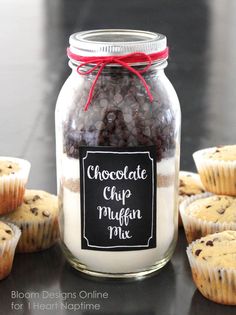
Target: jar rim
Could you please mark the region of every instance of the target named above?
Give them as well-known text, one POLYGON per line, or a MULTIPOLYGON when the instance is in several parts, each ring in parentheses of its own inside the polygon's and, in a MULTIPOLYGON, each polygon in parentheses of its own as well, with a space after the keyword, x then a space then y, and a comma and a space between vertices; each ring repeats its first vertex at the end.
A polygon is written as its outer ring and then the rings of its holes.
POLYGON ((101 29, 97 30, 82 31, 75 33, 71 35, 69 40, 70 46, 70 51, 76 55, 85 56, 120 56, 132 53, 139 52, 147 54, 151 54, 161 52, 167 48, 167 40, 165 35, 158 33, 147 31, 138 30, 122 29, 101 29))

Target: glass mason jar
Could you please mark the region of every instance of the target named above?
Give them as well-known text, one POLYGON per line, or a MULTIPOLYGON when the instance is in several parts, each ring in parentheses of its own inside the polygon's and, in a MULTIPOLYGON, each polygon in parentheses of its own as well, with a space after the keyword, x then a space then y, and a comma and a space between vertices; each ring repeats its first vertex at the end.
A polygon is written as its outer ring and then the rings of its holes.
POLYGON ((164 266, 170 259, 174 251, 177 238, 177 206, 180 141, 180 108, 176 92, 164 73, 164 69, 167 65, 168 50, 165 36, 157 33, 129 30, 96 30, 71 34, 68 52, 72 72, 62 88, 57 101, 56 110, 57 171, 60 218, 61 243, 64 254, 73 267, 90 275, 121 278, 142 276, 151 273, 164 266))

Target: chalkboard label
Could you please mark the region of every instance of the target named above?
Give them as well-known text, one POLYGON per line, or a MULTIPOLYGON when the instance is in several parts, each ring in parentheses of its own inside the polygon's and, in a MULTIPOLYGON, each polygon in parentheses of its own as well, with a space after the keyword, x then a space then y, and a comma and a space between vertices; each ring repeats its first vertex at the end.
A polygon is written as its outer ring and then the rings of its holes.
POLYGON ((141 250, 156 247, 156 150, 154 146, 144 147, 117 148, 111 147, 86 147, 82 146, 80 150, 81 201, 81 229, 82 249, 109 251, 118 251, 141 250))

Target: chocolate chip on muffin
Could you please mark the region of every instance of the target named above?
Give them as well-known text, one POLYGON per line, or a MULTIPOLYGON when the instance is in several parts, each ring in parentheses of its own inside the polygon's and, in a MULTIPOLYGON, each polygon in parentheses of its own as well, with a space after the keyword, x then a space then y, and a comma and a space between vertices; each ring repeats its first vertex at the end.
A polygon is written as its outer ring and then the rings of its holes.
POLYGON ((26 190, 24 198, 24 203, 20 206, 13 212, 3 217, 9 221, 10 221, 19 226, 22 232, 22 236, 18 244, 17 249, 18 252, 33 252, 45 249, 53 245, 57 240, 59 236, 58 219, 58 204, 57 197, 46 192, 37 190, 26 190))

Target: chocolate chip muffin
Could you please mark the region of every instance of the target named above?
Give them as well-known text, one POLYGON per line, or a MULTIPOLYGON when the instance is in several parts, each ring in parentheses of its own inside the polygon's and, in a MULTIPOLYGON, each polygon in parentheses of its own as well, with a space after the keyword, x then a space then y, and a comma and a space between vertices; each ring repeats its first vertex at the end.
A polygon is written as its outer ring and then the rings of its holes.
POLYGON ((227 145, 229 146, 216 147, 204 149, 196 152, 193 155, 194 160, 199 173, 203 184, 207 191, 217 194, 222 194, 227 195, 236 196, 236 145, 227 145))
POLYGON ((6 277, 10 274, 12 267, 15 251, 16 246, 21 234, 21 233, 20 229, 16 226, 10 223, 0 221, 0 280, 4 279, 6 277))
POLYGON ((22 231, 22 235, 18 244, 17 248, 17 252, 34 252, 42 250, 48 248, 54 244, 57 240, 59 236, 58 221, 58 204, 57 197, 46 192, 38 190, 26 190, 24 198, 23 204, 17 208, 14 212, 10 213, 3 218, 17 225, 22 231))
POLYGON ((9 157, 0 157, 0 215, 8 213, 15 210, 23 201, 23 197, 24 195, 26 182, 27 182, 30 169, 30 164, 28 161, 21 159, 9 157))
POLYGON ((191 268, 194 282, 201 293, 207 298, 218 303, 230 305, 236 305, 236 296, 235 292, 236 286, 236 231, 223 231, 223 232, 212 234, 202 238, 190 244, 187 249, 187 253, 191 268))
POLYGON ((180 205, 180 210, 187 239, 189 243, 196 239, 206 235, 214 233, 219 231, 230 230, 236 230, 236 197, 233 197, 225 195, 214 195, 208 196, 211 195, 207 193, 205 194, 199 195, 192 197, 185 201, 180 205))
MULTIPOLYGON (((179 206, 182 201, 183 201, 192 196, 206 192, 201 182, 200 177, 198 174, 191 172, 184 171, 180 171, 179 174, 179 206)), ((179 226, 182 226, 182 220, 180 214, 179 215, 179 226)))
POLYGON ((195 195, 200 194, 205 192, 205 190, 201 182, 200 176, 198 174, 191 172, 184 171, 180 171, 179 176, 179 193, 180 203, 185 197, 189 197, 195 195))

